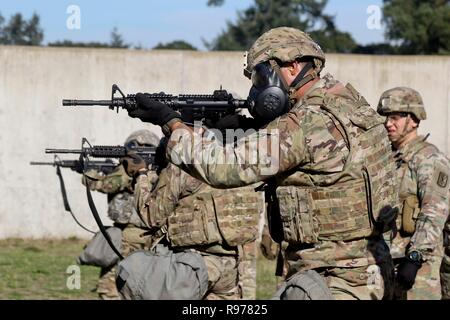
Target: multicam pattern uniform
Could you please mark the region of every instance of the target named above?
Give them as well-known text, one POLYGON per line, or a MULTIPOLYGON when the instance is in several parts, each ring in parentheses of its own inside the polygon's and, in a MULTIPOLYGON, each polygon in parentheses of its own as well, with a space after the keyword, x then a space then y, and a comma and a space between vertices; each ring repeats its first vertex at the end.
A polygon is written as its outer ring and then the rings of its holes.
POLYGON ((448 178, 450 174, 450 167, 448 159, 433 145, 424 141, 424 137, 419 136, 397 150, 396 158, 398 159, 398 178, 400 182, 400 200, 404 203, 403 214, 399 216, 397 220, 398 235, 394 238, 391 249, 391 253, 394 259, 400 259, 404 257, 406 252, 414 250, 420 251, 426 260, 418 272, 413 288, 407 292, 407 300, 428 300, 441 298, 441 289, 439 272, 443 255, 443 230, 449 211, 449 187, 448 178), (409 216, 412 216, 412 223, 415 223, 415 230, 405 231, 409 216))
MULTIPOLYGON (((208 300, 224 300, 241 299, 243 294, 245 299, 254 299, 256 292, 256 257, 253 253, 256 249, 254 240, 244 245, 245 255, 240 254, 243 250, 236 245, 222 242, 218 239, 213 221, 206 217, 200 207, 207 207, 206 214, 215 215, 216 209, 208 207, 208 202, 202 201, 203 197, 215 199, 214 192, 224 193, 224 190, 215 190, 207 185, 185 173, 175 166, 169 164, 160 174, 158 182, 153 191, 149 188, 145 176, 138 177, 135 192, 136 203, 142 215, 147 218, 147 223, 152 230, 153 242, 163 239, 169 243, 172 248, 191 248, 199 252, 204 258, 208 271, 208 290, 204 298, 208 300), (199 235, 198 223, 202 224, 206 221, 207 238, 202 240, 199 235), (239 267, 239 258, 244 258, 244 264, 250 268, 246 270, 239 267), (192 223, 192 219, 197 219, 201 216, 200 221, 192 223), (240 284, 239 278, 242 274, 244 278, 240 284), (242 293, 241 283, 244 287, 242 293)), ((252 219, 247 222, 247 231, 253 234, 255 240, 258 227, 258 219, 252 219)), ((234 190, 233 197, 246 197, 249 191, 234 190)), ((263 208, 264 199, 259 193, 258 197, 260 202, 256 207, 263 208)), ((215 207, 231 205, 216 203, 215 207)), ((259 217, 262 213, 258 211, 253 216, 259 217)))
MULTIPOLYGON (((93 170, 87 172, 90 189, 108 194, 108 216, 114 223, 114 225, 122 229, 122 249, 121 255, 126 256, 136 250, 145 248, 148 238, 141 235, 146 231, 146 227, 143 221, 138 215, 136 210, 132 186, 132 178, 128 176, 121 164, 113 172, 107 175, 102 174, 93 170)), ((97 293, 101 299, 120 299, 115 282, 116 267, 114 266, 109 268, 102 268, 100 274, 100 278, 97 284, 97 293)), ((155 183, 157 178, 153 171, 149 171, 149 183, 155 183)), ((85 183, 85 179, 83 179, 83 184, 85 183)))
MULTIPOLYGON (((216 141, 202 141, 200 137, 185 130, 180 130, 173 133, 168 145, 167 155, 171 162, 178 165, 184 170, 213 186, 222 188, 236 187, 254 183, 275 176, 278 186, 301 186, 312 187, 322 179, 332 176, 327 186, 350 179, 352 175, 337 176, 345 171, 347 161, 350 153, 349 148, 358 149, 367 148, 369 152, 359 151, 355 156, 370 163, 385 159, 372 175, 384 175, 385 185, 390 194, 382 194, 395 207, 398 203, 395 181, 395 167, 390 150, 390 143, 383 127, 384 119, 377 114, 351 86, 344 86, 333 79, 330 75, 326 75, 323 79, 319 80, 289 112, 271 122, 266 128, 248 136, 238 146, 222 146, 216 141), (324 101, 325 95, 337 104, 337 110, 345 103, 351 110, 347 115, 354 124, 347 123, 350 132, 346 132, 341 123, 330 113, 325 110, 328 106, 324 101), (350 146, 350 142, 343 136, 353 139, 366 125, 370 126, 379 135, 368 143, 364 142, 350 146), (368 155, 375 147, 380 148, 380 153, 367 159, 368 155), (252 153, 257 161, 253 162, 245 156, 252 153), (274 161, 277 165, 273 169, 274 161)), ((315 269, 323 275, 335 298, 340 299, 379 299, 383 297, 385 285, 389 285, 392 278, 392 262, 387 244, 379 237, 366 238, 367 234, 363 234, 358 238, 351 241, 339 240, 325 240, 311 241, 304 237, 305 243, 288 247, 285 254, 289 265, 289 275, 302 270, 315 269)), ((297 232, 316 236, 317 227, 343 227, 318 223, 317 217, 310 217, 309 225, 302 224, 297 232)), ((312 210, 306 206, 303 199, 299 199, 298 208, 285 206, 285 211, 307 218, 312 210)), ((364 187, 358 191, 354 191, 353 196, 357 198, 364 194, 364 187)), ((331 196, 343 196, 342 192, 337 189, 331 196)), ((284 220, 295 224, 291 217, 285 215, 284 220)), ((293 233, 285 228, 285 237, 293 233)), ((329 218, 340 219, 331 212, 329 218)), ((324 197, 321 202, 329 206, 324 197)), ((352 218, 345 221, 352 224, 352 218)), ((290 198, 288 193, 284 199, 290 198)))

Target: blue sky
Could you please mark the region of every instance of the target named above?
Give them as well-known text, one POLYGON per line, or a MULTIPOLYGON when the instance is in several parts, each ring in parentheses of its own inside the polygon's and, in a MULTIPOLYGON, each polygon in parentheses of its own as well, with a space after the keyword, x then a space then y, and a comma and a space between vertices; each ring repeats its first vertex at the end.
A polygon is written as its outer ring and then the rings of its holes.
MULTIPOLYGON (((34 11, 40 15, 45 37, 44 43, 66 39, 74 41, 95 41, 108 42, 110 38, 110 31, 116 26, 126 42, 146 48, 150 48, 161 42, 165 43, 175 40, 185 40, 201 50, 205 50, 202 40, 212 41, 226 26, 227 21, 235 21, 238 11, 246 9, 254 0, 225 0, 225 4, 220 7, 207 7, 207 0, 131 0, 127 1, 85 0, 18 0, 14 1, 6 0, 0 0, 0 12, 7 21, 13 13, 21 12, 28 20, 34 11), (70 16, 66 11, 70 5, 76 5, 81 9, 80 29, 68 29, 66 23, 70 16)), ((336 16, 336 23, 339 29, 350 32, 358 43, 364 44, 383 41, 383 29, 370 30, 365 23, 371 15, 367 13, 367 8, 371 5, 381 6, 383 0, 329 0, 325 11, 336 16)))

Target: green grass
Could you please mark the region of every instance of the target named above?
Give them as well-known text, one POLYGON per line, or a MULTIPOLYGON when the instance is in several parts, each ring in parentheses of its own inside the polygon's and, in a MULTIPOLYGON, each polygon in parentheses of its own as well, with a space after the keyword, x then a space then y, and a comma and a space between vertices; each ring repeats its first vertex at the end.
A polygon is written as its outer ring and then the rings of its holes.
POLYGON ((99 268, 87 266, 80 266, 80 288, 70 290, 67 285, 68 279, 73 279, 73 274, 66 272, 68 267, 76 264, 75 259, 81 252, 86 241, 72 238, 64 240, 32 240, 10 239, 0 241, 0 299, 96 299, 97 295, 94 291, 99 273, 99 268))
MULTIPOLYGON (((67 286, 67 282, 73 275, 67 272, 67 268, 72 265, 77 266, 75 260, 81 252, 87 241, 73 238, 62 240, 51 240, 47 239, 39 240, 8 239, 0 241, 0 299, 27 299, 31 300, 42 299, 46 300, 51 299, 97 299, 95 289, 99 274, 100 268, 88 266, 80 266, 80 288, 71 290, 67 286)), ((257 268, 257 299, 270 299, 276 290, 277 279, 274 275, 275 269, 275 261, 270 261, 261 256, 258 260, 257 268)))
POLYGON ((266 299, 270 299, 276 291, 278 283, 281 281, 280 278, 275 276, 276 264, 276 260, 271 261, 267 259, 260 255, 257 261, 257 283, 256 298, 257 300, 266 299))

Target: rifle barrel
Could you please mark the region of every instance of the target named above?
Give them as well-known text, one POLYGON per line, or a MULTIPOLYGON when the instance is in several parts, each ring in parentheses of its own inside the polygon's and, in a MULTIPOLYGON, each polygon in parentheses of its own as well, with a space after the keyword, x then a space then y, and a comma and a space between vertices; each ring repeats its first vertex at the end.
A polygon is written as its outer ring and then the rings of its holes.
POLYGON ((77 149, 56 149, 46 148, 45 151, 45 153, 49 153, 51 154, 55 153, 66 154, 80 154, 84 151, 83 150, 77 149))
POLYGON ((30 161, 30 165, 50 165, 52 166, 56 164, 52 162, 36 162, 32 161, 31 163, 30 161))
POLYGON ((81 100, 67 99, 63 99, 62 103, 64 107, 65 106, 110 106, 113 104, 111 100, 81 100))

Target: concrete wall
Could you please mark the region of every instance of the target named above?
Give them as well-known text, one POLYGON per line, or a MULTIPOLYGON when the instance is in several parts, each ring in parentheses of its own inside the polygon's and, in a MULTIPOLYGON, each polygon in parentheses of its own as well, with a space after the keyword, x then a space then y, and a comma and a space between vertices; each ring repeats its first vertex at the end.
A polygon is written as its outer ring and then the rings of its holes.
MULTIPOLYGON (((121 144, 132 131, 144 128, 149 128, 160 135, 158 128, 128 117, 125 111, 114 112, 104 108, 88 108, 78 109, 60 106, 62 98, 85 99, 109 99, 111 86, 115 82, 126 93, 146 92, 189 93, 211 93, 220 86, 243 97, 247 95, 250 83, 242 74, 243 54, 238 52, 230 53, 226 52, 138 51, 113 49, 48 48, 0 46, 0 140, 2 148, 0 154, 0 195, 0 238, 17 237, 37 238, 74 236, 89 238, 90 234, 78 227, 63 207, 55 169, 51 167, 30 167, 29 161, 52 160, 52 156, 44 154, 44 148, 79 148, 82 137, 87 137, 92 144, 121 144)), ((430 119, 421 124, 421 133, 431 133, 429 140, 448 154, 450 147, 449 135, 450 77, 450 57, 408 57, 329 55, 326 70, 344 82, 350 82, 375 106, 382 91, 394 86, 411 86, 422 92, 430 119)), ((92 229, 98 230, 87 205, 85 193, 78 174, 66 169, 64 173, 70 202, 73 210, 81 222, 92 229)), ((110 223, 106 215, 106 196, 94 193, 94 199, 106 225, 110 223)))

